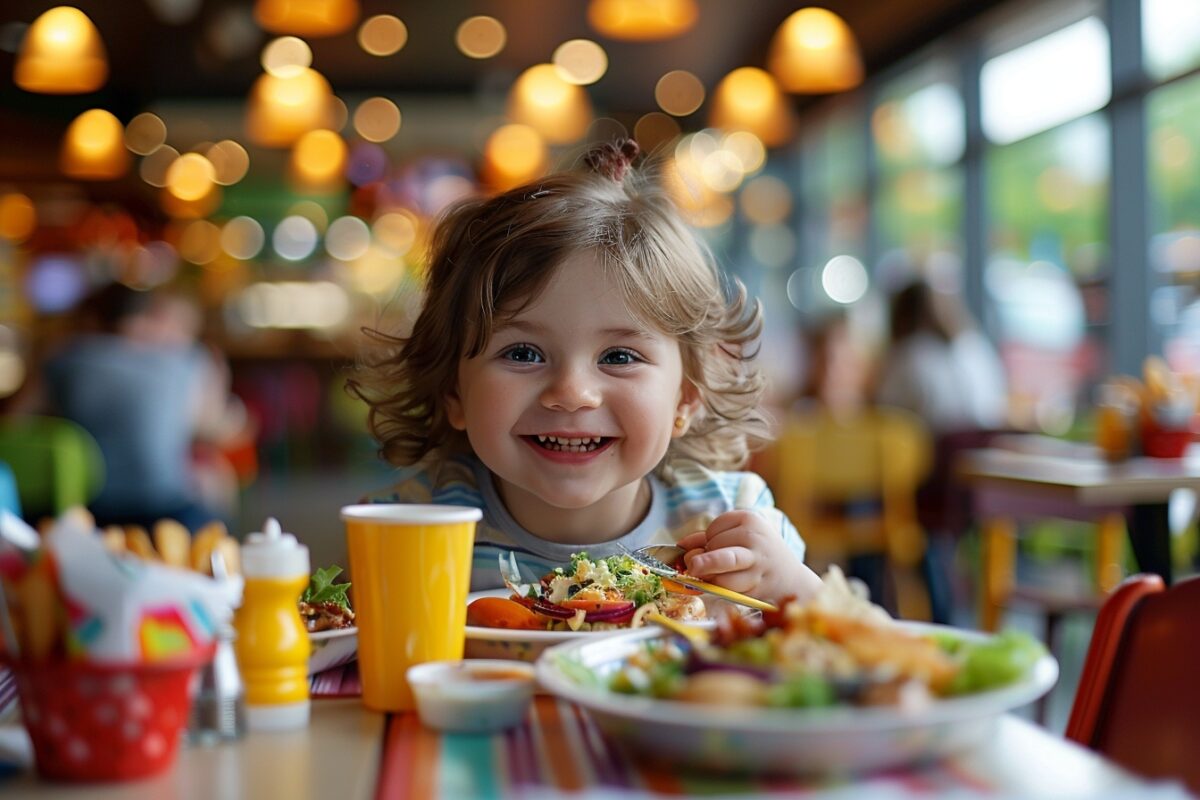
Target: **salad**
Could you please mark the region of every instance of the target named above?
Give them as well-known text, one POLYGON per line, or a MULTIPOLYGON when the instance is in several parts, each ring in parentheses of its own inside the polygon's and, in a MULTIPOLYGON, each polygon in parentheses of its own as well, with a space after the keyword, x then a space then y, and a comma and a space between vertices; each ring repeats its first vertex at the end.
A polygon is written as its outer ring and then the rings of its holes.
POLYGON ((598 631, 641 626, 647 614, 653 612, 682 621, 696 621, 708 618, 706 608, 695 591, 654 574, 629 556, 619 555, 593 560, 584 552, 573 554, 568 565, 556 568, 534 584, 516 584, 508 578, 512 571, 501 556, 501 572, 512 596, 478 598, 467 607, 467 623, 473 626, 530 630, 598 631))
POLYGON ((355 616, 348 599, 349 582, 337 584, 333 582, 342 571, 342 568, 335 565, 315 571, 299 602, 299 611, 309 633, 353 627, 355 616))
POLYGON ((610 690, 679 701, 725 705, 781 707, 880 706, 922 707, 933 699, 983 691, 1013 683, 1023 678, 1046 650, 1035 638, 1010 631, 983 641, 970 641, 945 633, 921 634, 895 624, 885 611, 865 599, 865 587, 854 587, 834 567, 815 598, 808 603, 785 601, 778 612, 765 612, 761 618, 730 617, 719 619, 713 638, 706 646, 688 646, 674 639, 649 642, 608 679, 610 690))

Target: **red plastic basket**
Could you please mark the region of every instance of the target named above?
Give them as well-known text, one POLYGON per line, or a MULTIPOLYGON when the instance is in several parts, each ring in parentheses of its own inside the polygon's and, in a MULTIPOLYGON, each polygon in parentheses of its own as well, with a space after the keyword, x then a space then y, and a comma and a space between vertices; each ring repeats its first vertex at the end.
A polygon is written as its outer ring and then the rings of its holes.
POLYGON ((212 658, 211 651, 185 660, 129 665, 109 665, 62 661, 37 663, 17 661, 9 664, 16 677, 22 720, 32 740, 38 774, 48 779, 75 782, 128 780, 155 775, 173 763, 190 709, 192 680, 197 669, 212 658))
POLYGON ((1147 456, 1159 458, 1179 458, 1184 455, 1190 443, 1196 435, 1196 424, 1187 427, 1175 428, 1164 428, 1152 421, 1148 421, 1143 425, 1142 434, 1143 451, 1147 456))

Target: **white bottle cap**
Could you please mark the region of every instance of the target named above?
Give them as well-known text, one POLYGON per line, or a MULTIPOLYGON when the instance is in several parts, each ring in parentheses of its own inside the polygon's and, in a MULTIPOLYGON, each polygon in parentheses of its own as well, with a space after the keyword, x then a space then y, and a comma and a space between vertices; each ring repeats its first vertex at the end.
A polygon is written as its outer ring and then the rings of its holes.
POLYGON ((310 715, 310 701, 306 699, 301 702, 268 706, 245 705, 245 719, 247 728, 252 731, 284 731, 308 726, 310 715))
POLYGON ((310 575, 309 553, 307 547, 299 543, 293 534, 283 532, 279 523, 275 518, 267 518, 261 532, 248 533, 241 549, 242 574, 248 578, 289 578, 310 575))

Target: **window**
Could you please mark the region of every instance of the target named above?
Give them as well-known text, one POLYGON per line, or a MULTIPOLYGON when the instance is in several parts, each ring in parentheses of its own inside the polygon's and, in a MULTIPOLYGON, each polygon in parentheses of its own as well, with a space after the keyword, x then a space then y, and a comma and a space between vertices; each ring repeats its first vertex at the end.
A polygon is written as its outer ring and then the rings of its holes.
POLYGON ((876 274, 889 288, 905 281, 913 270, 932 270, 942 265, 956 274, 961 268, 962 250, 961 233, 963 198, 963 173, 960 164, 965 148, 965 118, 961 92, 952 78, 952 67, 940 61, 912 71, 884 86, 870 120, 878 173, 878 189, 873 205, 879 252, 876 274))
POLYGON ((1149 95, 1147 103, 1148 137, 1148 175, 1151 218, 1150 264, 1154 278, 1151 300, 1150 318, 1162 337, 1164 354, 1176 371, 1200 372, 1200 79, 1199 75, 1158 88, 1149 95))
POLYGON ((1007 144, 1049 129, 1066 121, 1100 109, 1107 104, 1111 96, 1109 41, 1107 30, 1099 18, 1091 16, 987 61, 981 70, 982 124, 985 137, 997 144, 1007 144))
POLYGON ((1142 0, 1142 18, 1144 59, 1147 71, 1152 76, 1159 79, 1175 76, 1200 65, 1200 3, 1195 0, 1142 0))
POLYGON ((846 274, 847 264, 850 274, 862 270, 867 248, 868 218, 865 127, 860 104, 843 106, 814 125, 809 136, 802 141, 800 195, 802 214, 799 268, 787 280, 786 293, 792 305, 806 315, 818 315, 860 296, 853 287, 847 290, 839 276, 846 274), (832 262, 832 278, 822 279, 832 262), (833 294, 828 293, 830 285, 834 286, 833 294))
POLYGON ((1108 196, 1111 155, 1109 121, 1104 113, 1094 113, 1110 100, 1108 34, 1102 22, 1093 15, 986 61, 981 74, 982 125, 990 145, 984 155, 988 231, 984 279, 988 327, 999 342, 1009 376, 1013 416, 1017 423, 1057 433, 1067 429, 1078 401, 1085 399, 1089 381, 1101 370, 1108 297, 1108 196))

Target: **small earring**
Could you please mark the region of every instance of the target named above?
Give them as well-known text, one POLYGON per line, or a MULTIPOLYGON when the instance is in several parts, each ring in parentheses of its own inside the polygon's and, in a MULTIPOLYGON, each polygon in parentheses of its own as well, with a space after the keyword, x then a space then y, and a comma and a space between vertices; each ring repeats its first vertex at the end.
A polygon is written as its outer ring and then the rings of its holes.
POLYGON ((685 415, 680 414, 675 417, 674 422, 674 427, 676 430, 683 431, 687 423, 687 419, 685 415))

